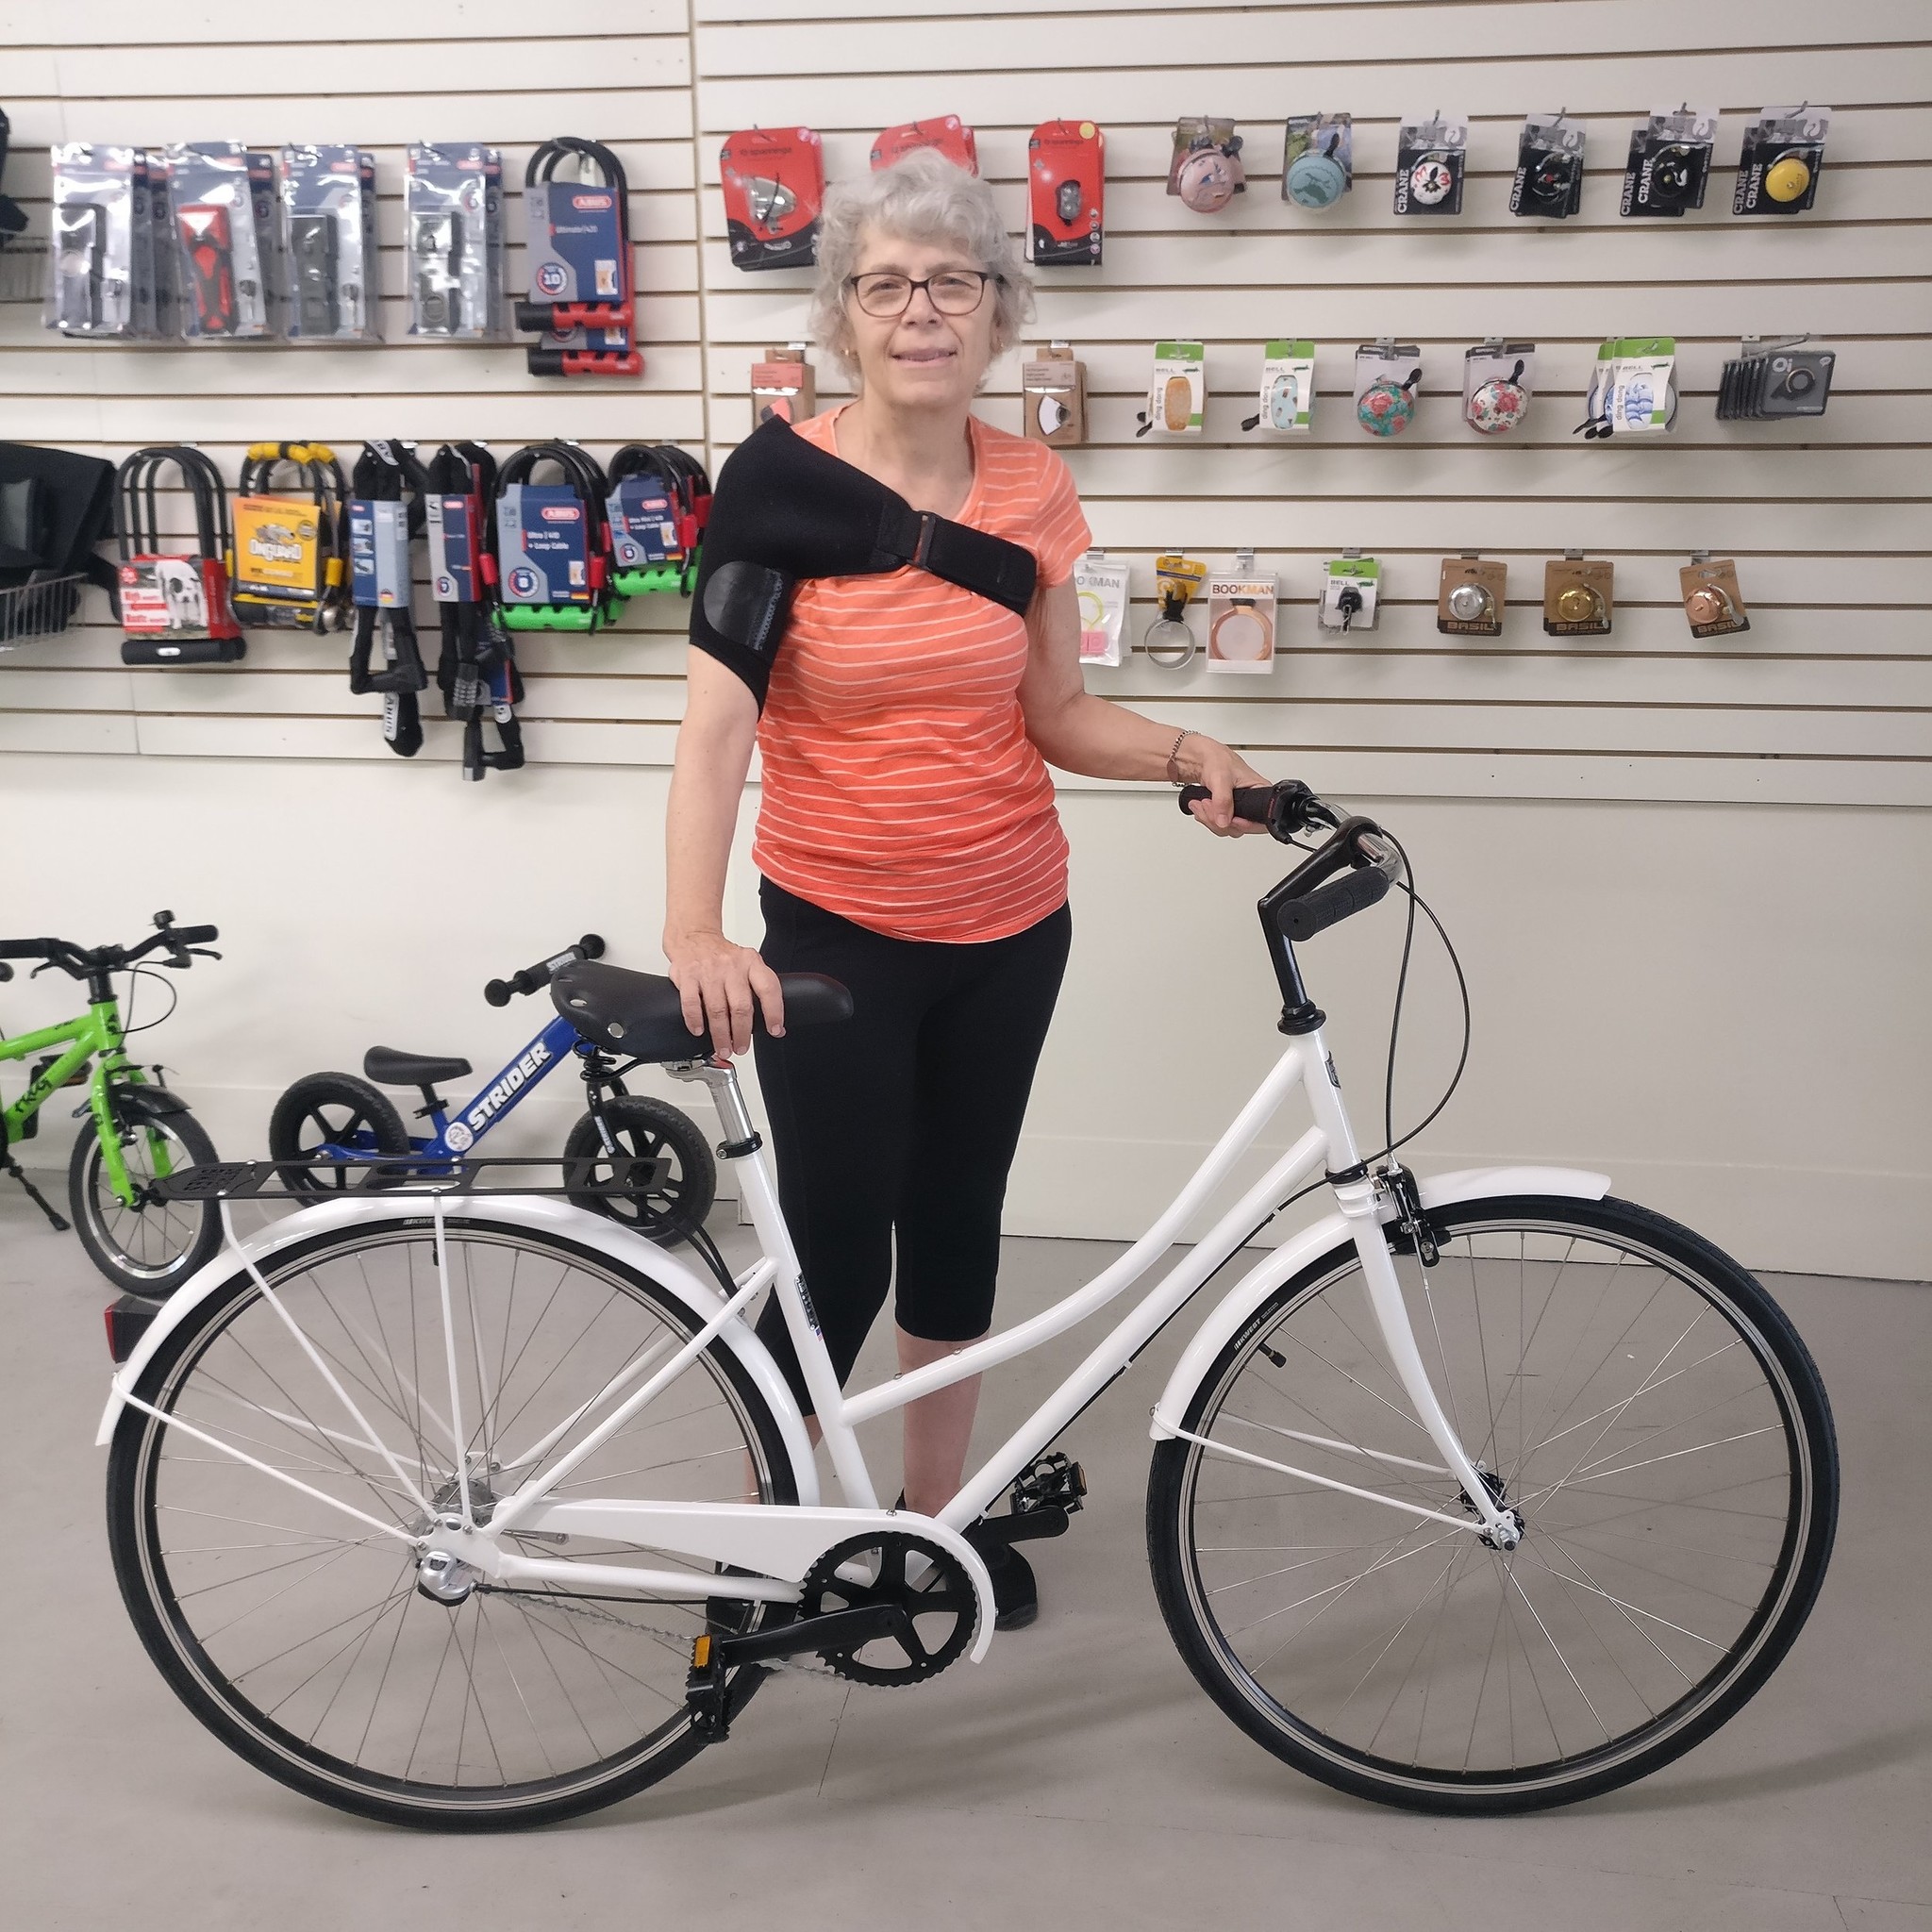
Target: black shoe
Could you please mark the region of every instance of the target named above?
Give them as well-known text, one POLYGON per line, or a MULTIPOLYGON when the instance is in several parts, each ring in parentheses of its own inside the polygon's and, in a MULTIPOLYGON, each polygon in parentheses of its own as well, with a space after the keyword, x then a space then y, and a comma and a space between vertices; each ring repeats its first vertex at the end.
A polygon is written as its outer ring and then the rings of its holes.
POLYGON ((979 1524, 963 1533, 987 1564, 993 1589, 995 1611, 994 1627, 998 1632, 1022 1628, 1035 1622, 1039 1613, 1037 1584, 1030 1563, 1006 1541, 974 1533, 979 1524))

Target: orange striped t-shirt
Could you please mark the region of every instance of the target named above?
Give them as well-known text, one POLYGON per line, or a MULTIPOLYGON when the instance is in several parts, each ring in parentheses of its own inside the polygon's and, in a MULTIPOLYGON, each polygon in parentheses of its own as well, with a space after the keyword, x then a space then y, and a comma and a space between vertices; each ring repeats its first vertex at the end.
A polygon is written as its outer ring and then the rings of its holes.
MULTIPOLYGON (((1057 910, 1066 898, 1067 849, 1046 765, 1026 735, 1017 693, 1030 651, 1026 622, 1011 610, 909 565, 889 575, 806 579, 799 584, 759 724, 763 795, 752 853, 759 871, 787 891, 876 932, 910 940, 978 943, 1016 934, 1057 910)), ((970 492, 955 519, 1024 545, 1036 556, 1041 586, 1066 581, 1091 540, 1073 479, 1057 452, 969 417, 975 472, 970 492)), ((796 425, 799 434, 837 455, 837 410, 796 425)))

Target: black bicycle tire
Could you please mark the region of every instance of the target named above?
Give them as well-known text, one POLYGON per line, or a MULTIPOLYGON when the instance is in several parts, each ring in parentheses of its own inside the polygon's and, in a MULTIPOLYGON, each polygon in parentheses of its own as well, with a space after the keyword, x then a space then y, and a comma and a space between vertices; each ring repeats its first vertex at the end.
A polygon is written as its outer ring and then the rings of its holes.
MULTIPOLYGON (((193 1716, 239 1756, 279 1783, 335 1808, 391 1824, 445 1832, 510 1831, 548 1825, 620 1802, 673 1774, 709 1742, 689 1721, 643 1760, 566 1791, 483 1808, 405 1801, 392 1790, 398 1781, 365 1773, 371 1788, 326 1776, 296 1760, 310 1755, 288 1733, 290 1751, 278 1750, 211 1694, 184 1656, 149 1588, 148 1542, 154 1530, 153 1457, 145 1452, 161 1426, 148 1415, 130 1407, 122 1413, 110 1447, 107 1485, 108 1546, 124 1602, 151 1660, 193 1716)), ((151 1404, 166 1393, 170 1376, 192 1350, 213 1340, 225 1319, 257 1290, 253 1275, 238 1265, 234 1277, 217 1289, 162 1345, 145 1367, 134 1393, 151 1404)), ((782 1434, 765 1400, 732 1351, 715 1340, 708 1347, 743 1403, 772 1473, 774 1506, 797 1502, 795 1476, 782 1434)), ((541 1241, 597 1268, 623 1271, 623 1262, 557 1235, 468 1214, 446 1220, 446 1238, 493 1230, 541 1241)), ((352 1226, 319 1235, 277 1254, 262 1269, 272 1282, 313 1266, 332 1246, 351 1244, 368 1232, 352 1226)), ((735 1715, 767 1674, 751 1664, 734 1673, 727 1694, 735 1715)), ((687 1311, 642 1274, 630 1271, 667 1318, 687 1333, 691 1325, 687 1311)), ((199 1652, 192 1632, 181 1631, 181 1642, 199 1652)), ((263 1720, 270 1734, 281 1728, 263 1720)))
MULTIPOLYGON (((303 1153, 298 1128, 309 1107, 324 1105, 349 1106, 361 1109, 379 1143, 375 1152, 383 1155, 404 1155, 411 1151, 408 1130, 393 1102, 375 1086, 358 1075, 341 1072, 322 1072, 302 1076, 281 1094, 272 1112, 268 1134, 270 1156, 279 1162, 299 1160, 303 1153)), ((283 1186, 299 1192, 328 1192, 311 1168, 290 1165, 279 1172, 283 1186)), ((351 1178, 350 1185, 368 1177, 366 1172, 351 1178)))
MULTIPOLYGON (((591 1191, 573 1192, 569 1198, 576 1205, 613 1218, 652 1241, 668 1246, 687 1240, 703 1224, 716 1199, 717 1168, 710 1147, 693 1120, 675 1107, 651 1096, 617 1095, 605 1101, 605 1112, 615 1132, 642 1125, 675 1151, 686 1192, 670 1212, 660 1212, 642 1203, 645 1211, 636 1220, 616 1211, 619 1204, 591 1191)), ((574 1124, 564 1148, 567 1162, 594 1162, 607 1158, 594 1117, 587 1112, 574 1124)), ((566 1186, 580 1178, 575 1168, 566 1168, 566 1186)))
MULTIPOLYGON (((161 1274, 134 1274, 117 1266, 95 1222, 97 1204, 95 1169, 102 1163, 98 1134, 91 1113, 85 1116, 69 1160, 68 1184, 70 1212, 77 1238, 92 1264, 113 1285, 124 1291, 156 1301, 172 1294, 213 1257, 222 1241, 220 1211, 214 1203, 177 1204, 177 1212, 198 1212, 201 1228, 180 1257, 161 1274)), ((219 1158, 210 1137, 186 1110, 161 1115, 152 1124, 178 1140, 192 1165, 208 1164, 219 1158)), ((150 1123, 135 1122, 137 1130, 144 1129, 150 1123)))
MULTIPOLYGON (((1776 1579, 1790 1578, 1771 1625, 1740 1673, 1688 1721, 1665 1729, 1653 1745, 1591 1769, 1596 1752, 1580 1756, 1575 1775, 1530 1786, 1511 1780, 1418 1783, 1390 1760, 1374 1760, 1325 1739, 1332 1751, 1317 1750, 1269 1720, 1235 1677, 1240 1667, 1199 1622, 1189 1582, 1183 1515, 1189 1474, 1201 1455, 1196 1445, 1173 1438, 1158 1445, 1150 1470, 1146 1518, 1149 1558, 1158 1600, 1178 1651, 1202 1689, 1254 1741, 1304 1774, 1356 1796, 1403 1808, 1447 1815, 1508 1815, 1577 1803, 1646 1777, 1706 1740, 1761 1689, 1803 1629, 1823 1581, 1835 1536, 1839 1496, 1839 1465, 1834 1421, 1815 1363, 1784 1312, 1750 1274, 1696 1233, 1651 1210, 1617 1199, 1515 1196, 1466 1202, 1432 1214, 1439 1241, 1467 1224, 1515 1216, 1542 1227, 1570 1225, 1586 1235, 1611 1235, 1636 1241, 1687 1270, 1709 1272, 1724 1293, 1734 1296, 1788 1378, 1796 1409, 1785 1418, 1802 1438, 1813 1485, 1807 1507, 1789 1514, 1776 1579), (1794 1525, 1803 1517, 1802 1548, 1794 1525)), ((1353 1242, 1341 1242, 1274 1292, 1223 1350, 1195 1391, 1181 1426, 1197 1432, 1204 1402, 1296 1300, 1354 1258, 1353 1242)))

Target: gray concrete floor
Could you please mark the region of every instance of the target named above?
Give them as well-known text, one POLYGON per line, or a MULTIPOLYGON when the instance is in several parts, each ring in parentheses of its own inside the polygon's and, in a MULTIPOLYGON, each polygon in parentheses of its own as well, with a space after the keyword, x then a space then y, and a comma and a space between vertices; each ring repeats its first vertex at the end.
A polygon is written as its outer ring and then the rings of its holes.
MULTIPOLYGON (((1452 1824, 1366 1807, 1302 1778, 1251 1744, 1197 1690, 1172 1647, 1153 1599, 1141 1538, 1147 1414, 1187 1320, 1076 1424, 1066 1445, 1087 1464, 1094 1493, 1066 1540, 1038 1547, 1041 1621, 920 1690, 867 1690, 790 1676, 765 1688, 730 1740, 641 1798, 541 1836, 434 1839, 354 1821, 285 1790, 231 1756, 185 1713, 141 1652, 111 1580, 102 1524, 103 1455, 91 1445, 108 1374, 99 1311, 109 1295, 71 1238, 52 1235, 10 1184, 0 1185, 0 1414, 17 1449, 0 1668, 0 1924, 14 1932, 75 1926, 356 1928, 504 1924, 548 1927, 1155 1926, 1591 1928, 1742 1928, 1772 1932, 1924 1932, 1932 1925, 1932 1718, 1926 1642, 1932 1575, 1925 1531, 1932 1291, 1922 1286, 1782 1275, 1771 1284, 1817 1354, 1837 1408, 1844 1458, 1844 1509, 1836 1559, 1812 1621, 1770 1687, 1717 1737, 1646 1784, 1568 1811, 1511 1822, 1452 1824)), ((1100 1244, 1016 1240, 1008 1245, 1003 1318, 1043 1305, 1116 1252, 1100 1244)), ((995 1377, 984 1402, 982 1443, 1017 1422, 1075 1353, 1067 1341, 995 1377)))

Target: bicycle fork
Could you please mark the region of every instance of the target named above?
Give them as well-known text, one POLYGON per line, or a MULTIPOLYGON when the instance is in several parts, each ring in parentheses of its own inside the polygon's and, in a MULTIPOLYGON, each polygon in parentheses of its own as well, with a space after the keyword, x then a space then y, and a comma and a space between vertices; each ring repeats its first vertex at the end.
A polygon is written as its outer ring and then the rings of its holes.
POLYGON ((1302 1041, 1306 1056, 1304 1084, 1315 1123, 1329 1141, 1328 1180, 1340 1210, 1348 1222, 1375 1321, 1397 1378, 1450 1474, 1460 1483, 1465 1502, 1478 1519, 1482 1540, 1504 1551, 1515 1548, 1524 1533, 1521 1518, 1513 1509, 1500 1507, 1442 1406, 1424 1363, 1381 1218, 1376 1181, 1359 1157, 1334 1063, 1318 1027, 1302 1041))

